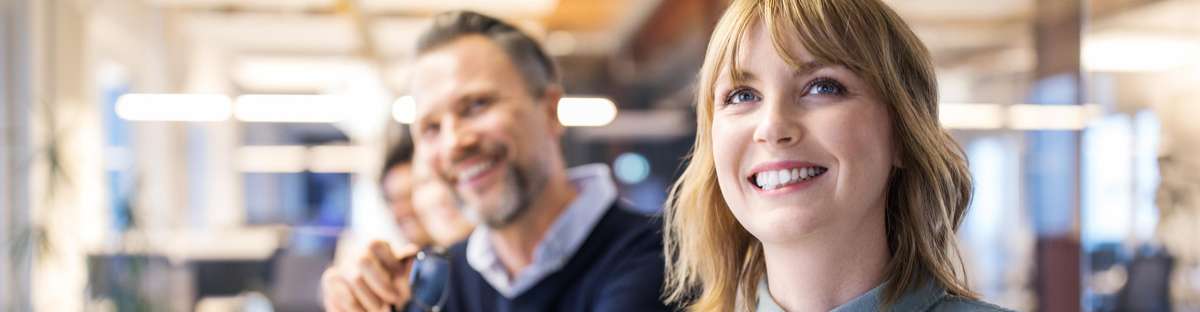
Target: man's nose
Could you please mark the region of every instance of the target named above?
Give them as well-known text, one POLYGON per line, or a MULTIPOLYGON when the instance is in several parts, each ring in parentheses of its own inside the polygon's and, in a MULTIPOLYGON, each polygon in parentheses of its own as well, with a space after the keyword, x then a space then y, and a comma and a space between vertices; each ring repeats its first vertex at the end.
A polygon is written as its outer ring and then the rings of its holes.
POLYGON ((443 146, 448 149, 446 153, 451 161, 456 161, 466 156, 474 147, 478 142, 478 135, 473 131, 456 120, 449 118, 444 123, 446 130, 442 133, 444 142, 443 146))

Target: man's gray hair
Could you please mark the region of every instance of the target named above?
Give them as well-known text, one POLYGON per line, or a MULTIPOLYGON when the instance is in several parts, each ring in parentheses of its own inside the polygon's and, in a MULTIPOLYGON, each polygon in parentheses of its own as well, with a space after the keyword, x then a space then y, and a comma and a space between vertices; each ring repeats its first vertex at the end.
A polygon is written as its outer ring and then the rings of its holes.
POLYGON ((502 48, 524 79, 530 93, 535 98, 540 98, 550 85, 559 83, 559 73, 553 61, 535 40, 512 25, 493 17, 471 11, 452 11, 436 15, 431 26, 420 38, 417 45, 416 56, 420 56, 437 48, 461 38, 472 35, 482 35, 502 48))

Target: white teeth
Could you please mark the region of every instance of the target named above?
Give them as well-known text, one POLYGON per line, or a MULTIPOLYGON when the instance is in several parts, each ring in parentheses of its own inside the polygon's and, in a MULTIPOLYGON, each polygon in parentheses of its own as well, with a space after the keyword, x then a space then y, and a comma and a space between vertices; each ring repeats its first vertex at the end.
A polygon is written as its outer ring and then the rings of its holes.
POLYGON ((753 183, 764 190, 772 190, 790 184, 809 179, 818 175, 822 171, 815 167, 810 167, 806 168, 796 168, 771 171, 764 171, 757 174, 753 177, 753 183))
POLYGON ((458 177, 460 181, 466 181, 471 179, 490 168, 494 163, 491 161, 486 161, 484 162, 478 163, 470 166, 459 172, 458 177))

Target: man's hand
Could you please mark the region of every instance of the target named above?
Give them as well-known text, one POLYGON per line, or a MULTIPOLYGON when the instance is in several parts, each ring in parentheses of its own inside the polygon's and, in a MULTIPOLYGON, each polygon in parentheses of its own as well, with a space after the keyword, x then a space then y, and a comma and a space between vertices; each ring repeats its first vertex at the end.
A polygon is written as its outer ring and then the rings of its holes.
POLYGON ((321 286, 325 311, 346 312, 365 312, 390 311, 390 306, 403 307, 410 297, 410 293, 408 277, 414 257, 420 249, 414 245, 408 245, 394 252, 384 241, 374 241, 370 245, 366 253, 342 267, 330 267, 323 273, 321 286))

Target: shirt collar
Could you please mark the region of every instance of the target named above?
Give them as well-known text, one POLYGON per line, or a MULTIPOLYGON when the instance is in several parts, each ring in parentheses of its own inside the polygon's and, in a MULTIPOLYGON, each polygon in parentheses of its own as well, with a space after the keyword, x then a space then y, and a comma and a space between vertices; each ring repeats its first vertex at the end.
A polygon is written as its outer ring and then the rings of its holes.
POLYGON ((468 239, 467 248, 467 262, 475 270, 500 294, 508 298, 514 298, 530 288, 547 276, 555 272, 563 266, 584 242, 604 214, 617 198, 617 192, 608 167, 603 164, 590 164, 573 168, 568 171, 568 178, 578 192, 576 197, 548 229, 542 240, 535 249, 532 262, 529 266, 510 279, 506 269, 499 259, 489 239, 490 231, 486 226, 477 226, 468 239))
MULTIPOLYGON (((928 280, 923 285, 904 294, 890 307, 890 311, 926 311, 945 296, 945 290, 932 280, 928 280)), ((830 311, 835 312, 881 311, 883 292, 886 282, 840 306, 830 311)), ((763 312, 780 312, 784 311, 773 299, 768 289, 766 280, 764 277, 759 283, 756 294, 758 305, 756 311, 763 312)))

